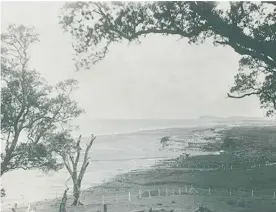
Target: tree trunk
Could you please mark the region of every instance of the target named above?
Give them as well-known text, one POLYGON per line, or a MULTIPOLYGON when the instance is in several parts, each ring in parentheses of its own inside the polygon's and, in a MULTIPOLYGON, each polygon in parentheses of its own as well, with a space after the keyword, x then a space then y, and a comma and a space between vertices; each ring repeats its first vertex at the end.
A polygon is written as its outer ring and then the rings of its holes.
POLYGON ((64 192, 62 200, 60 204, 60 207, 59 212, 66 212, 66 208, 67 198, 67 191, 70 189, 67 188, 64 192))
POLYGON ((10 161, 12 157, 12 153, 14 152, 16 145, 18 141, 19 135, 19 133, 16 133, 14 138, 12 142, 10 147, 6 149, 5 150, 5 155, 3 161, 1 163, 1 176, 5 173, 9 171, 9 170, 8 166, 10 161))
POLYGON ((79 160, 81 152, 80 143, 81 139, 80 135, 79 138, 75 147, 76 151, 74 154, 69 154, 69 156, 65 154, 62 155, 65 167, 66 167, 70 175, 73 182, 73 192, 74 200, 72 204, 74 206, 79 205, 83 205, 80 200, 81 190, 81 183, 85 173, 86 169, 87 168, 89 164, 88 160, 89 160, 88 154, 93 142, 94 141, 96 137, 92 134, 90 143, 88 144, 86 148, 82 165, 79 173, 77 173, 79 160))
POLYGON ((9 170, 8 167, 8 165, 10 161, 11 157, 10 153, 6 153, 8 154, 4 157, 2 164, 1 162, 1 176, 9 170))
POLYGON ((80 200, 80 196, 81 192, 80 184, 76 185, 74 185, 73 188, 73 192, 74 200, 72 204, 73 206, 82 205, 83 205, 80 200))

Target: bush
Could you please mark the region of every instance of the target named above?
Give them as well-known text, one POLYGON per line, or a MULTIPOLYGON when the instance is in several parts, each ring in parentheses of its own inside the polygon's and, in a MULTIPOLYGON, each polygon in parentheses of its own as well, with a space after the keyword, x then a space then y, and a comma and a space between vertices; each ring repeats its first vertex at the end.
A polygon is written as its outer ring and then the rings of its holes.
POLYGON ((237 201, 237 206, 241 207, 245 207, 246 205, 245 201, 242 199, 241 199, 237 201))
POLYGON ((6 196, 5 189, 3 188, 1 188, 1 197, 5 197, 6 196))
POLYGON ((232 206, 236 205, 236 201, 232 199, 228 200, 227 199, 227 204, 232 206))
POLYGON ((222 149, 232 149, 236 148, 236 143, 233 141, 235 140, 229 137, 225 137, 227 138, 224 138, 222 146, 222 149))
POLYGON ((160 142, 162 143, 166 142, 170 140, 170 137, 168 136, 166 136, 162 138, 160 142))

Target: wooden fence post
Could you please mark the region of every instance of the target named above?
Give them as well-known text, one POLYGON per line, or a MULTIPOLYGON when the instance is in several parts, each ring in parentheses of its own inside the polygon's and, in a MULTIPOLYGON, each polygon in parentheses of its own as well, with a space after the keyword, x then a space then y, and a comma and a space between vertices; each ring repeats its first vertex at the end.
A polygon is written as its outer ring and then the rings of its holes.
POLYGON ((104 204, 103 208, 104 206, 104 212, 107 212, 107 204, 104 204))
POLYGON ((179 188, 179 195, 181 195, 181 188, 179 188))
POLYGON ((149 198, 151 198, 150 189, 148 192, 149 196, 149 198))
POLYGON ((208 190, 210 196, 211 193, 211 189, 209 185, 209 192, 208 190))
POLYGON ((105 204, 104 195, 102 197, 102 204, 104 205, 105 204))
POLYGON ((252 198, 254 195, 254 191, 252 189, 251 195, 252 193, 252 198))
POLYGON ((131 201, 131 193, 129 191, 128 199, 130 203, 131 201))
POLYGON ((141 191, 140 189, 139 192, 139 198, 142 198, 141 191))
POLYGON ((232 193, 231 190, 231 188, 229 191, 230 197, 232 193))
MULTIPOLYGON (((31 206, 30 202, 28 205, 27 212, 29 212, 31 207, 31 206)), ((16 212, 16 211, 15 210, 15 212, 16 212)))
POLYGON ((158 189, 158 196, 161 196, 160 191, 160 189, 158 189))

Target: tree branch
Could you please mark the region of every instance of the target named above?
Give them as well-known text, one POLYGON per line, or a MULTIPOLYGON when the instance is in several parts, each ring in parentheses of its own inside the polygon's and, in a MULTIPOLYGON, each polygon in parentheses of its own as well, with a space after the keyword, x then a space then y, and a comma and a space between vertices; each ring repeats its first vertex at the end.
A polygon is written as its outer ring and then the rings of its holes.
POLYGON ((80 147, 81 135, 80 135, 77 142, 76 146, 77 152, 77 156, 76 156, 74 164, 77 165, 79 161, 81 148, 80 147))
POLYGON ((240 96, 238 96, 232 95, 228 93, 227 96, 230 98, 235 98, 240 99, 246 97, 246 96, 257 95, 261 94, 262 91, 258 91, 258 92, 247 93, 240 96))
POLYGON ((92 133, 91 138, 91 139, 89 143, 86 148, 83 162, 79 175, 80 182, 81 180, 82 179, 86 169, 88 165, 88 158, 89 160, 88 155, 89 151, 93 143, 96 138, 92 133))

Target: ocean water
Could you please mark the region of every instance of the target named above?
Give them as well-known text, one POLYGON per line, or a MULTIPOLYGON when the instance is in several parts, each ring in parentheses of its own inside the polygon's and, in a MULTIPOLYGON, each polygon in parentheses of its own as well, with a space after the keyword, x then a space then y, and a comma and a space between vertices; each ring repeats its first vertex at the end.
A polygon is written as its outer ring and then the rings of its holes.
MULTIPOLYGON (((124 121, 109 121, 105 120, 100 123, 91 123, 90 127, 84 127, 80 134, 89 135, 92 131, 97 137, 91 149, 90 154, 90 164, 85 174, 82 186, 83 189, 98 185, 104 181, 111 179, 118 174, 127 172, 138 169, 146 169, 153 165, 158 161, 175 157, 178 157, 185 146, 183 143, 175 142, 175 146, 171 145, 170 148, 163 148, 160 141, 163 136, 173 136, 179 139, 184 139, 186 143, 191 140, 195 141, 200 140, 200 136, 191 136, 192 127, 205 127, 213 125, 212 123, 202 123, 192 120, 162 121, 132 121, 128 120, 124 121)), ((65 189, 65 183, 68 179, 70 174, 64 169, 57 172, 42 173, 40 170, 28 170, 30 171, 19 170, 13 171, 4 175, 1 180, 1 184, 6 190, 7 196, 1 199, 2 203, 2 209, 9 208, 17 202, 19 206, 25 206, 29 203, 60 197, 65 189)), ((200 154, 200 152, 192 152, 192 154, 200 154)), ((88 141, 88 136, 82 142, 88 141)), ((69 180, 67 185, 72 185, 69 180)))
POLYGON ((94 120, 88 119, 84 116, 76 120, 74 123, 80 126, 80 129, 75 131, 75 135, 78 136, 79 134, 88 135, 94 133, 98 135, 107 134, 127 133, 141 131, 146 130, 150 130, 170 128, 181 128, 203 126, 215 124, 209 120, 199 119, 128 119, 98 120, 94 120))

